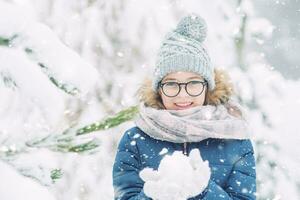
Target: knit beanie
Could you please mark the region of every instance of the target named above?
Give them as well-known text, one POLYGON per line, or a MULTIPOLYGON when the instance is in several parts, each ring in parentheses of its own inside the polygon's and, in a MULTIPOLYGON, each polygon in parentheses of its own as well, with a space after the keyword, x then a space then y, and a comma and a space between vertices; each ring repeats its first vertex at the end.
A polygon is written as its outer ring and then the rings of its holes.
POLYGON ((205 20, 201 17, 193 13, 191 13, 181 19, 175 29, 171 31, 166 35, 158 52, 155 65, 154 76, 152 84, 152 89, 157 92, 159 83, 166 75, 170 73, 179 71, 194 72, 200 74, 208 83, 208 90, 213 90, 215 86, 214 75, 214 70, 209 56, 207 51, 204 46, 203 41, 205 40, 207 33, 207 28, 205 20))

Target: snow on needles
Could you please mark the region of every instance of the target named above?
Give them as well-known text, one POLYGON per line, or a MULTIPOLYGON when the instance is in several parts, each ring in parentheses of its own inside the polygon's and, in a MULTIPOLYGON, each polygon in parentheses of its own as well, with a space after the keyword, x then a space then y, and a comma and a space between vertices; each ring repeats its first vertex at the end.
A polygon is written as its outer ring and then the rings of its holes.
MULTIPOLYGON (((27 140, 33 137, 46 135, 50 132, 59 132, 58 127, 63 126, 61 122, 66 108, 66 101, 75 98, 85 98, 87 94, 94 91, 100 77, 96 69, 84 60, 74 51, 61 42, 52 30, 47 26, 39 22, 32 16, 17 6, 10 3, 0 2, 0 38, 8 43, 0 45, 0 77, 5 81, 0 81, 0 86, 5 86, 0 88, 0 96, 5 98, 0 99, 0 117, 1 121, 0 126, 2 130, 8 133, 13 133, 20 141, 21 137, 27 140), (30 134, 30 138, 24 134, 25 132, 30 134)), ((7 140, 2 137, 0 141, 7 140)))
POLYGON ((5 163, 1 161, 0 160, 1 177, 6 181, 0 181, 0 189, 1 199, 26 200, 32 199, 32 200, 36 199, 40 199, 42 197, 43 200, 55 200, 55 197, 44 187, 40 185, 36 182, 29 178, 25 178, 14 170, 12 167, 5 163))

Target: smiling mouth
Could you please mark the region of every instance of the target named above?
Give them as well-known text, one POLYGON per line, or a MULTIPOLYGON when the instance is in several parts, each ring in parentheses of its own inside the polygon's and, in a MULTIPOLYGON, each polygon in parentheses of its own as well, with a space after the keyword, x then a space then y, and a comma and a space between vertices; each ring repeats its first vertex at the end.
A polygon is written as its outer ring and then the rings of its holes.
POLYGON ((188 103, 174 103, 177 107, 181 108, 185 108, 189 107, 194 103, 192 102, 188 103))

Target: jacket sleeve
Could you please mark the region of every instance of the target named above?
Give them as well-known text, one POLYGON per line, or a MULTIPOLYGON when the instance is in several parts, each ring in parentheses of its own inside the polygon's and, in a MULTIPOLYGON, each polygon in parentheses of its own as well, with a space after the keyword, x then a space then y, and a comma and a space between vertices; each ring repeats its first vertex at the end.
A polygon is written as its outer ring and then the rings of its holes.
POLYGON ((202 193, 194 199, 201 200, 199 199, 208 200, 216 200, 220 199, 225 200, 256 200, 255 192, 256 194, 256 171, 254 154, 253 147, 251 141, 248 139, 242 141, 240 151, 242 153, 240 159, 237 160, 234 165, 225 188, 220 187, 216 182, 210 179, 207 187, 202 193))
POLYGON ((140 162, 138 154, 138 150, 134 142, 132 142, 130 135, 130 131, 126 131, 119 143, 113 167, 113 176, 114 198, 116 200, 149 200, 152 198, 147 197, 143 191, 143 187, 144 183, 142 179, 139 177, 140 167, 140 162))

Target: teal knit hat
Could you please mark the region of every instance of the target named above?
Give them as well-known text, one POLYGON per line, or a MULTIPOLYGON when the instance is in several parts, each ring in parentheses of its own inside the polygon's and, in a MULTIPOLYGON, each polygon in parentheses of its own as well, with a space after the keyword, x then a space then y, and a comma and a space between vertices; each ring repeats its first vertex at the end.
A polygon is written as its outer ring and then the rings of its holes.
POLYGON ((209 56, 202 42, 206 39, 207 29, 206 23, 203 18, 193 13, 187 16, 182 18, 175 29, 170 32, 166 35, 160 48, 158 52, 157 58, 155 66, 154 76, 152 86, 153 91, 157 91, 159 82, 168 74, 174 72, 181 71, 194 72, 200 74, 208 83, 208 90, 212 91, 215 87, 214 74, 214 70, 209 56))

